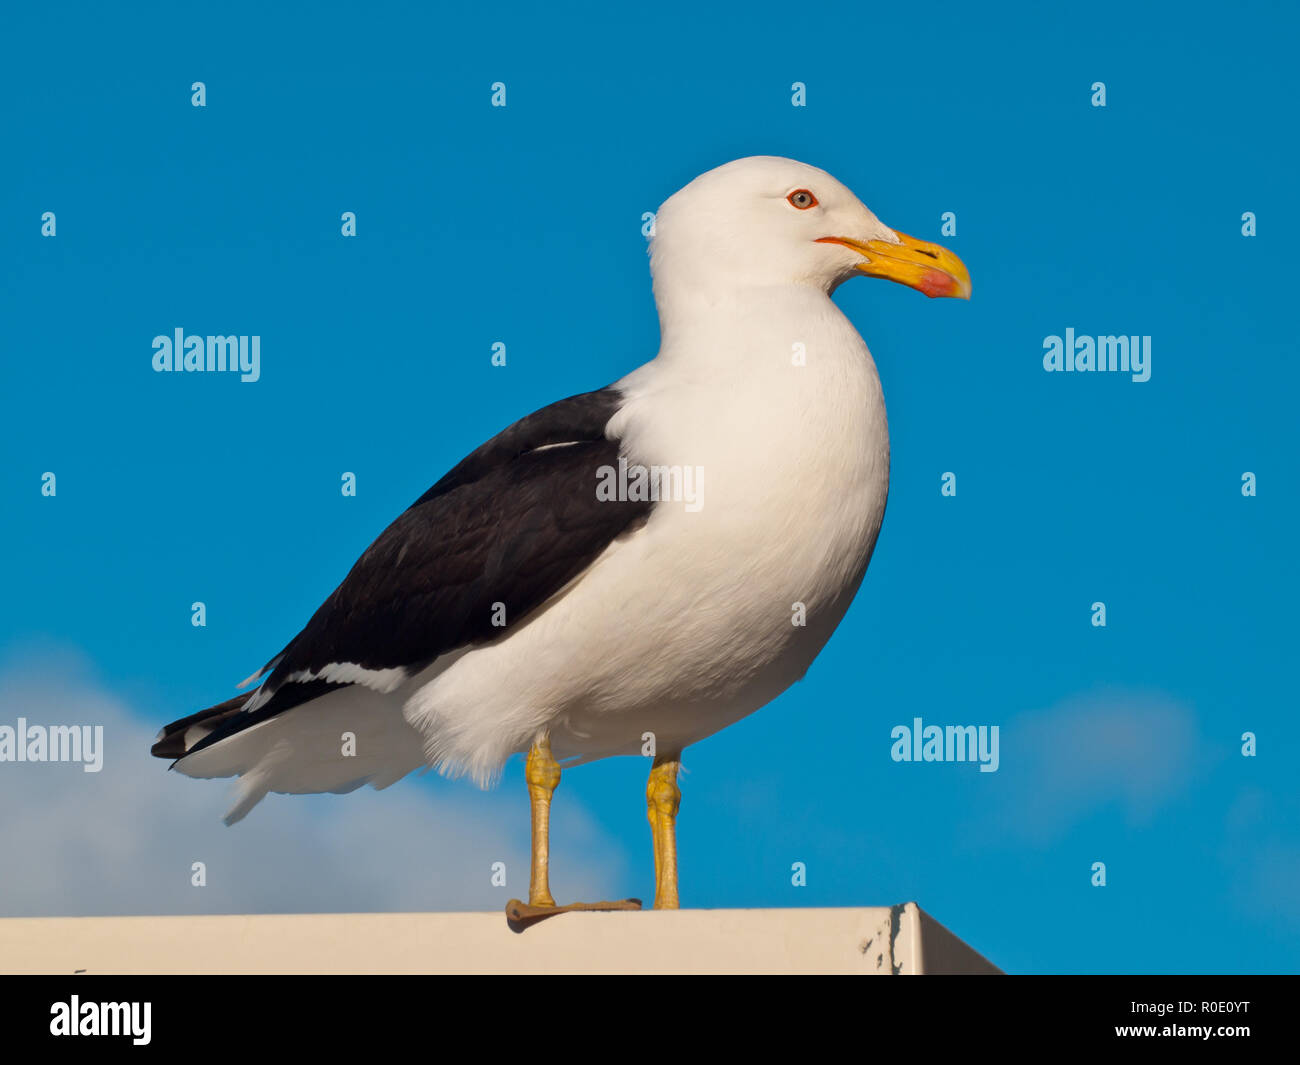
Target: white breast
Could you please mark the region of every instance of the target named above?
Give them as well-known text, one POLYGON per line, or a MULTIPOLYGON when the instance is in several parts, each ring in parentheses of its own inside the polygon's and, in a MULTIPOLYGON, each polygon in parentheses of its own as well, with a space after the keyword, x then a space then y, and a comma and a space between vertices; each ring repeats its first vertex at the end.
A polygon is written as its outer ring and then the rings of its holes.
POLYGON ((654 731, 660 751, 688 745, 753 712, 801 677, 843 616, 867 565, 882 520, 888 488, 888 432, 879 378, 865 343, 824 293, 783 289, 784 302, 764 293, 723 313, 715 308, 705 328, 676 333, 658 357, 620 382, 629 399, 609 427, 632 465, 697 467, 702 473, 698 511, 674 501, 658 502, 643 528, 612 545, 580 581, 499 644, 470 652, 407 701, 406 715, 452 763, 482 779, 491 776, 511 752, 526 748, 539 728, 550 728, 553 749, 562 758, 637 752, 645 731, 654 731))

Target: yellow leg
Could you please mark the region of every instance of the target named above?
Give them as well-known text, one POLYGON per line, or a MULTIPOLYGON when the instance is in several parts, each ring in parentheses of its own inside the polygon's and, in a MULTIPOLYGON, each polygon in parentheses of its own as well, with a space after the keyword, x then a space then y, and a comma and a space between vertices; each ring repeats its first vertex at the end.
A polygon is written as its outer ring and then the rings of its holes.
POLYGON ((529 905, 555 907, 555 902, 549 890, 549 815, 552 796, 560 781, 561 771, 559 765, 552 757, 548 738, 543 737, 535 741, 527 757, 525 769, 530 798, 532 846, 529 905))
POLYGON ((562 906, 556 905, 549 888, 549 818, 552 796, 560 781, 561 768, 552 755, 548 737, 540 737, 532 745, 526 759, 525 774, 530 796, 532 840, 529 903, 512 898, 505 907, 508 924, 515 931, 522 931, 525 927, 558 914, 576 911, 615 911, 638 910, 642 907, 640 900, 632 899, 591 903, 572 903, 562 906))
POLYGON ((647 785, 647 811, 652 830, 656 880, 655 909, 679 909, 675 823, 680 804, 680 792, 677 781, 680 764, 678 755, 656 757, 647 785))

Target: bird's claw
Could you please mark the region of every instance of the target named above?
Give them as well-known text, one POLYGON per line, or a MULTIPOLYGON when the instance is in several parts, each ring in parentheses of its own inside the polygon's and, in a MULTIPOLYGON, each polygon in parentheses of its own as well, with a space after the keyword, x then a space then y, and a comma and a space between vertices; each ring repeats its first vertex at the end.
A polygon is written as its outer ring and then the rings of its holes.
POLYGON ((589 903, 577 902, 564 905, 533 905, 518 899, 512 899, 506 904, 505 911, 509 927, 514 931, 520 932, 544 919, 563 913, 588 911, 595 912, 633 911, 642 910, 642 900, 633 898, 621 900, 589 903))

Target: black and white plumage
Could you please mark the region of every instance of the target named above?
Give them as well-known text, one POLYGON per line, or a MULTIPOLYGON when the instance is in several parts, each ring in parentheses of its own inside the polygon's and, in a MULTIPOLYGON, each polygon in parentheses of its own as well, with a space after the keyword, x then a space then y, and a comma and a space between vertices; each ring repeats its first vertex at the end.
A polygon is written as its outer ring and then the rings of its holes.
POLYGON ((640 751, 647 730, 661 749, 678 751, 759 708, 801 677, 840 621, 863 576, 883 517, 888 485, 888 434, 879 380, 867 346, 828 296, 856 271, 890 277, 934 295, 961 295, 951 262, 879 222, 846 188, 819 169, 766 156, 728 164, 697 179, 661 207, 650 251, 663 342, 658 357, 607 388, 556 402, 517 422, 468 456, 385 529, 298 635, 256 675, 258 688, 165 727, 152 751, 193 777, 241 776, 240 795, 226 820, 238 820, 268 792, 348 791, 367 783, 383 788, 423 765, 489 782, 508 758, 545 734, 558 758, 569 763, 640 751), (700 470, 701 506, 678 499, 610 499, 597 492, 598 478, 621 461, 638 468, 700 470), (356 735, 354 756, 339 754, 345 731, 356 735), (794 191, 814 190, 810 207, 794 191))
POLYGON ((196 742, 183 737, 193 724, 214 725, 202 714, 168 725, 154 751, 162 757, 196 753, 243 729, 352 683, 389 691, 433 663, 440 655, 504 636, 512 618, 520 620, 580 572, 613 539, 646 513, 649 502, 598 500, 594 488, 598 469, 618 462, 618 443, 603 436, 604 427, 620 405, 618 392, 609 388, 564 399, 520 420, 475 451, 425 493, 380 535, 290 644, 249 680, 268 675, 254 696, 235 699, 243 715, 227 718, 196 742))
MULTIPOLYGON (((373 543, 291 643, 245 683, 264 677, 258 689, 165 726, 151 753, 185 760, 181 770, 203 776, 199 754, 248 729, 329 695, 358 688, 385 694, 397 691, 442 657, 501 638, 574 578, 617 537, 645 520, 650 501, 599 499, 595 490, 599 468, 617 465, 620 445, 603 432, 622 401, 617 389, 607 388, 566 398, 521 419, 470 454, 407 509, 373 543)), ((369 779, 346 781, 340 790, 350 790, 369 779)))

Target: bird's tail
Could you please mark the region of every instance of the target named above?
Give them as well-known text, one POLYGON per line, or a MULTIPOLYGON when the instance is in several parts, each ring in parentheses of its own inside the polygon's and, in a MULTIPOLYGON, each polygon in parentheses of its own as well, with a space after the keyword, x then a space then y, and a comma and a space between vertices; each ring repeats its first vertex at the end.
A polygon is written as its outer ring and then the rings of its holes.
POLYGON ((251 694, 244 693, 225 701, 165 725, 158 735, 151 749, 151 755, 175 760, 184 756, 199 742, 222 724, 239 713, 251 694))
POLYGON ((188 776, 202 778, 239 777, 234 805, 225 817, 227 825, 239 820, 268 793, 347 793, 368 783, 380 790, 424 764, 422 737, 403 717, 401 700, 357 685, 346 685, 264 720, 247 722, 239 720, 252 693, 242 694, 164 726, 150 751, 155 756, 174 759, 173 768, 188 776))

